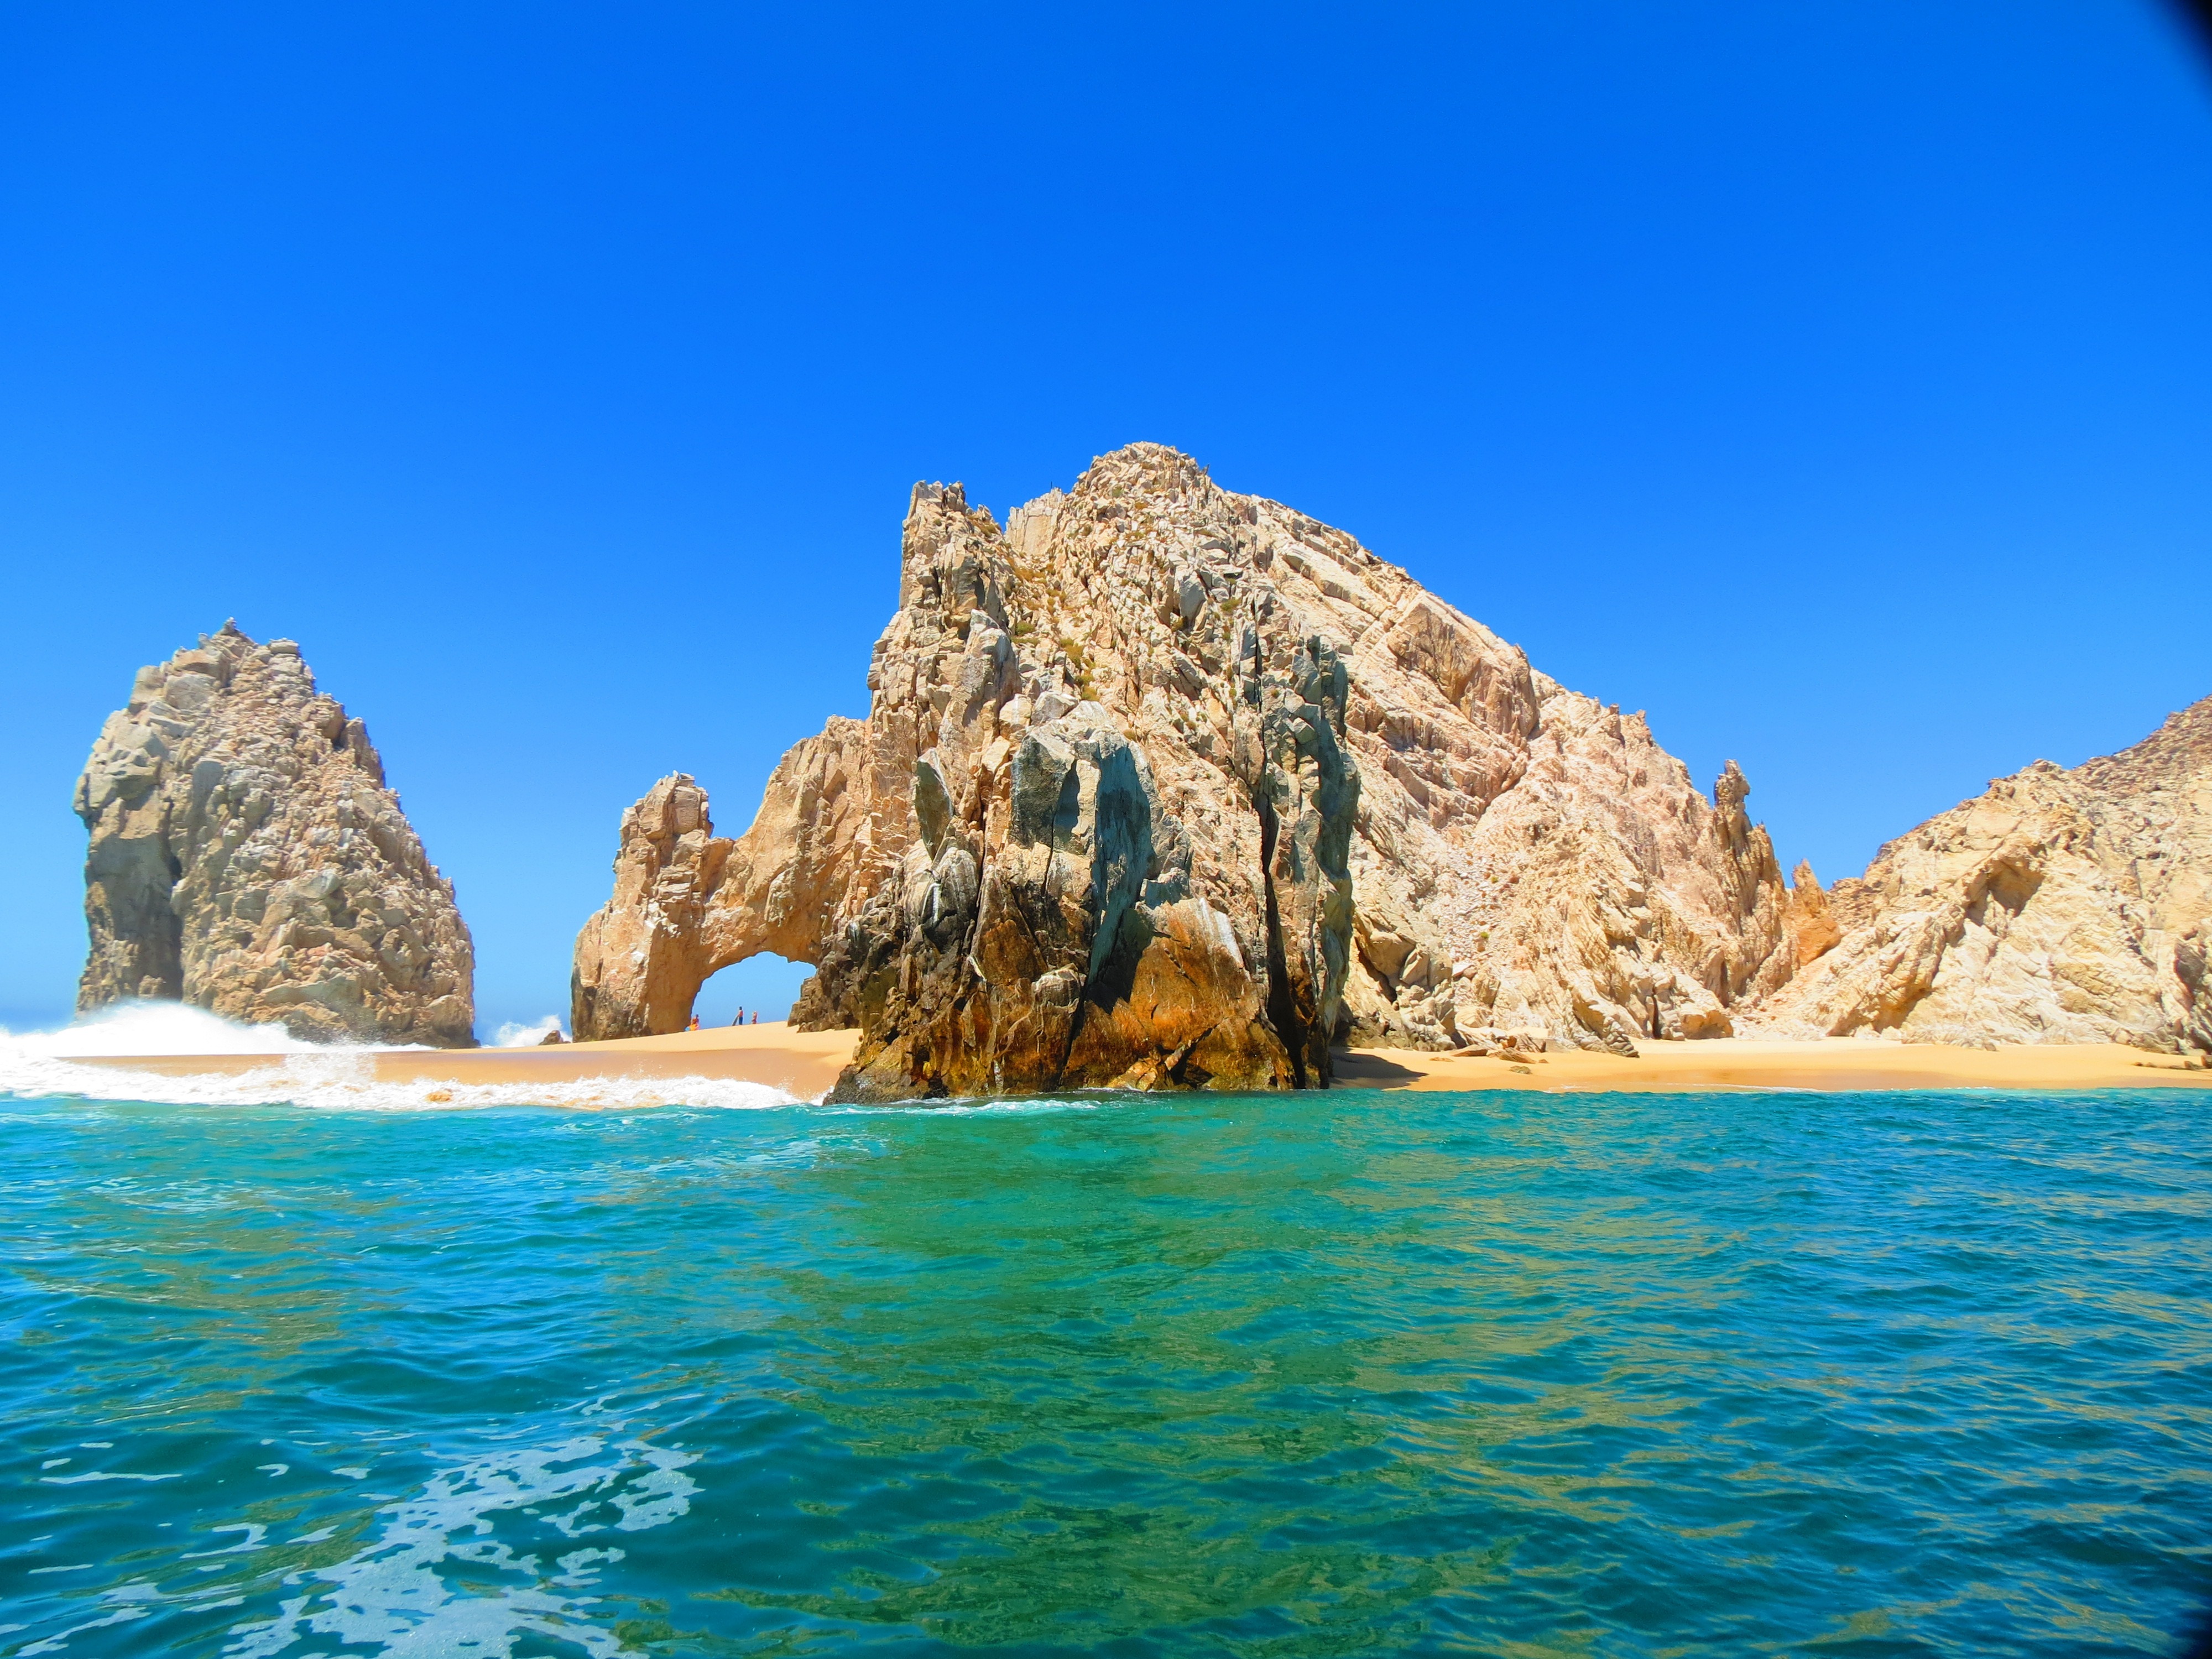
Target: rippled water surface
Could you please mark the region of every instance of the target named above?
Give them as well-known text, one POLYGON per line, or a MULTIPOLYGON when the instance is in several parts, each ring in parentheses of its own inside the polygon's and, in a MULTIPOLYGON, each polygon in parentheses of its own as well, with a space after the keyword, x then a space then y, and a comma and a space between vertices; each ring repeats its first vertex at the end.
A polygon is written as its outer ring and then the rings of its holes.
POLYGON ((1382 1095, 1343 1091, 1291 1098, 1147 1101, 959 1111, 356 1112, 0 1100, 0 1653, 98 1655, 1059 1654, 1062 1655, 2160 1653, 2196 1619, 2212 1540, 2212 1097, 1382 1095))

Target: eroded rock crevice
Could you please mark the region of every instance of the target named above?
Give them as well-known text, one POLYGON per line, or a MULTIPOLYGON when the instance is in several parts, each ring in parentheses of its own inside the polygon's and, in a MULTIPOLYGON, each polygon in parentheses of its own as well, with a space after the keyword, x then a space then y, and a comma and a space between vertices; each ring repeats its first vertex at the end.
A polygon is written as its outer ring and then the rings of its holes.
POLYGON ((1270 1020, 1286 1048, 1294 1087, 1305 1088, 1308 1079, 1304 1051, 1310 1039, 1294 1002, 1279 901, 1273 875, 1273 859, 1280 824, 1271 803, 1261 794, 1255 802, 1261 825, 1260 870, 1262 889, 1268 990, 1267 1010, 1270 1020))

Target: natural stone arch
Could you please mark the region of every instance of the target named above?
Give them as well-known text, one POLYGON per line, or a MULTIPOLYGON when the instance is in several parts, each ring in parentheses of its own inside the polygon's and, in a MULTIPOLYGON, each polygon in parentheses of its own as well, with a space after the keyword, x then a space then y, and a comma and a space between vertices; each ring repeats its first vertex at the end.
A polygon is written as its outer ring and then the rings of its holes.
POLYGON ((735 840, 714 835, 708 792, 687 774, 665 776, 623 815, 611 898, 579 933, 572 982, 572 1029, 579 1041, 662 1034, 685 1029, 701 985, 720 970, 765 951, 817 966, 848 895, 882 873, 881 841, 889 842, 891 869, 905 838, 878 836, 860 764, 866 730, 861 722, 840 718, 787 754, 772 775, 751 829, 735 840))
POLYGON ((1555 1041, 1627 1049, 1636 1036, 1725 1035, 1730 1012, 1788 976, 1793 964, 1780 872, 1733 773, 1708 800, 1641 718, 1559 687, 1512 647, 1341 532, 1279 504, 1220 489, 1190 457, 1145 443, 1098 459, 1069 492, 1052 491, 999 521, 956 485, 918 484, 903 527, 899 607, 874 647, 866 721, 840 720, 787 756, 746 837, 717 842, 689 778, 700 822, 678 829, 672 794, 641 803, 626 830, 615 896, 578 942, 577 1030, 603 1036, 680 1028, 706 974, 763 948, 816 966, 793 1023, 862 1032, 837 1098, 883 1099, 1090 1086, 1260 1088, 1327 1082, 1334 1034, 1428 1047, 1555 1041))
POLYGON ((763 951, 711 973, 702 981, 692 1007, 692 1018, 704 1030, 728 1029, 738 1024, 781 1024, 803 995, 805 985, 816 973, 816 965, 787 959, 773 951, 763 951))
MULTIPOLYGON (((681 1030, 708 975, 763 949, 817 967, 793 1016, 803 1030, 857 1025, 863 1040, 842 1090, 867 1098, 1115 1084, 1149 1087, 1290 1087, 1324 1082, 1352 918, 1346 852, 1359 777, 1343 746, 1344 669, 1334 646, 1260 591, 1241 600, 1184 571, 1172 586, 1180 619, 1206 613, 1204 650, 1224 674, 1193 751, 1173 726, 1133 732, 1115 712, 1133 688, 1095 684, 1083 643, 1097 619, 1058 613, 1086 585, 1024 575, 1006 533, 956 486, 917 486, 905 529, 899 611, 876 645, 867 720, 836 720, 778 766, 753 827, 736 842, 714 837, 695 779, 671 776, 626 815, 614 896, 579 935, 573 1018, 579 1036, 612 1037, 681 1030), (1170 802, 1185 801, 1207 829, 1200 847, 1170 802), (1018 611, 1008 594, 1027 580, 1031 601, 1018 611)), ((1221 506, 1220 495, 1188 460, 1149 447, 1132 453, 1176 499, 1221 506)), ((1124 598, 1151 616, 1152 571, 1146 565, 1124 598)))

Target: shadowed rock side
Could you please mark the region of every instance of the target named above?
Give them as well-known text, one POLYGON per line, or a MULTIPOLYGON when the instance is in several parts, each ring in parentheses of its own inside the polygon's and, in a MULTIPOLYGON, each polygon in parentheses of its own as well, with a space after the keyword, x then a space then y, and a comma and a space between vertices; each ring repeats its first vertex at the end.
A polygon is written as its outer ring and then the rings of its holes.
POLYGON ((1525 1033, 1626 1049, 1639 1036, 1725 1034, 1732 1007, 1790 970, 1786 890, 1733 767, 1710 803, 1644 724, 1533 673, 1522 654, 1341 533, 1275 503, 1219 489, 1188 457, 1141 443, 1099 459, 1075 486, 1017 508, 1004 530, 956 487, 917 486, 905 526, 901 607, 875 648, 869 719, 837 721, 786 757, 746 836, 717 840, 690 778, 667 779, 626 816, 614 897, 578 940, 574 1029, 601 1036, 678 1029, 706 975, 762 949, 819 964, 793 1018, 864 1032, 847 1093, 869 1098, 1086 1085, 1276 1086, 1325 1081, 1331 1036, 1437 1048, 1525 1033))
POLYGON ((86 907, 91 946, 77 1000, 82 1012, 131 998, 175 999, 246 1023, 278 1022, 300 1038, 473 1046, 472 945, 448 884, 428 861, 360 721, 322 694, 291 641, 258 645, 233 625, 138 674, 127 707, 109 717, 76 788, 76 810, 89 829, 86 907))
POLYGON ((1825 896, 1802 866, 1792 911, 1816 919, 1826 943, 1757 1014, 1760 1034, 1804 1036, 1895 1033, 1907 1039, 1988 1047, 2004 1042, 2121 1042, 2161 1052, 2212 1052, 2212 982, 2207 982, 2212 918, 2212 697, 2178 714, 2136 746, 2069 770, 2041 760, 1884 847, 1862 878, 1840 881, 1825 896))

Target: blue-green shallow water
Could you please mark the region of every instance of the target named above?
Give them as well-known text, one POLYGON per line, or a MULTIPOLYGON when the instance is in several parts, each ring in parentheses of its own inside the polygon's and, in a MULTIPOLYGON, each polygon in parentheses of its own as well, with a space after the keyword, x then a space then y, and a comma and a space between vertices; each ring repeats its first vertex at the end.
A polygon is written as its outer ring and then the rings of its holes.
POLYGON ((1338 1093, 945 1112, 393 1113, 0 1101, 6 1249, 0 1653, 76 1655, 1080 1654, 1106 1655, 2141 1653, 2162 1651, 2197 1616, 2212 1536, 2212 1103, 2199 1095, 1388 1095, 1338 1093))

